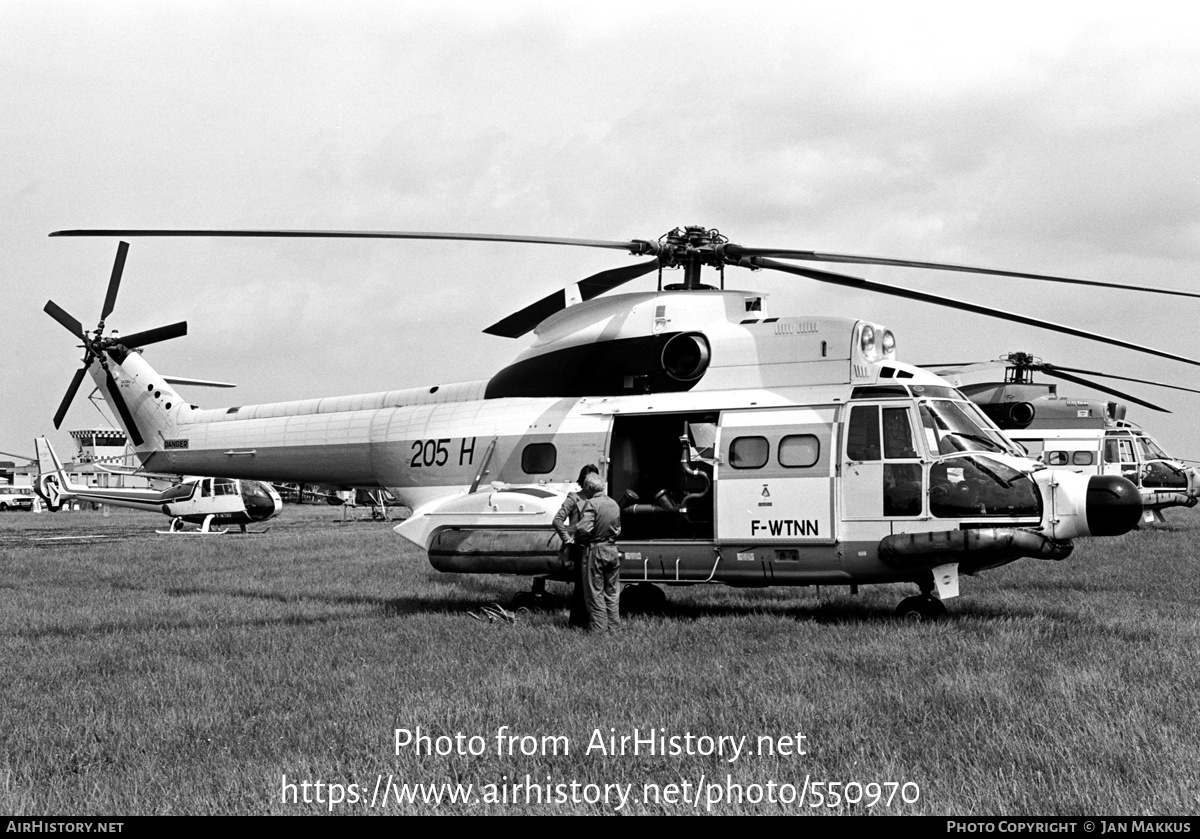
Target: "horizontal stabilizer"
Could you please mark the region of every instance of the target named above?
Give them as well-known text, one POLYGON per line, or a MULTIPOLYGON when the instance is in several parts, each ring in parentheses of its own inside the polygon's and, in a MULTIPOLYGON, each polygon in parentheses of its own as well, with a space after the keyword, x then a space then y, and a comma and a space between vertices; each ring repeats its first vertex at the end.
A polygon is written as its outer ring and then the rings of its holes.
POLYGON ((229 388, 236 387, 236 384, 232 383, 191 378, 172 376, 164 376, 164 381, 171 384, 178 385, 188 385, 200 387, 229 388))

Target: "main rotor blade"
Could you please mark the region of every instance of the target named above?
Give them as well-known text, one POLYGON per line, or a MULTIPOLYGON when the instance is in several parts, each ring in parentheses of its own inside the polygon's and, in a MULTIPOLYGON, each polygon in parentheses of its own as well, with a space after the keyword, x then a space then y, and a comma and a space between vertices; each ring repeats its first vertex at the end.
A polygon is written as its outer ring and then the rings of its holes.
POLYGON ((989 361, 985 362, 962 362, 939 364, 925 364, 915 365, 923 369, 928 369, 940 374, 944 372, 963 373, 992 368, 1000 366, 1003 362, 995 361, 989 361))
MULTIPOLYGON (((559 289, 483 330, 487 334, 513 338, 519 337, 534 329, 544 320, 568 307, 567 289, 559 289)), ((603 293, 657 269, 661 263, 655 258, 633 265, 599 272, 577 283, 582 301, 587 301, 603 293)))
POLYGON ((15 453, 0 451, 0 455, 4 455, 12 457, 16 457, 30 462, 36 462, 38 458, 15 453))
POLYGON ((1063 367, 1056 365, 1044 364, 1039 368, 1048 374, 1057 371, 1065 371, 1073 373, 1081 373, 1137 383, 1194 393, 1200 393, 1200 389, 1195 389, 1171 384, 1124 376, 1077 368, 1063 367))
POLYGON ((731 244, 725 246, 724 253, 732 257, 769 257, 826 262, 905 267, 1009 277, 1078 285, 1109 288, 1196 298, 1200 298, 1200 293, 1176 289, 1130 285, 1033 273, 974 267, 961 265, 809 251, 757 248, 747 248, 731 244))
POLYGON ((1083 378, 1062 372, 1058 369, 1046 369, 1042 371, 1047 375, 1076 383, 1115 396, 1160 412, 1171 413, 1169 410, 1154 404, 1117 390, 1083 378))
POLYGON ((1194 365, 1200 367, 1200 361, 1133 343, 1041 319, 977 305, 901 287, 885 285, 850 276, 813 269, 808 269, 753 256, 747 261, 751 266, 769 268, 823 282, 896 296, 984 315, 1084 338, 1194 365))
POLYGON ((128 242, 120 241, 118 248, 100 319, 102 323, 113 311, 129 247, 128 242))
POLYGON ((116 342, 130 348, 139 347, 187 335, 187 322, 178 322, 173 324, 119 337, 116 342))
POLYGON ((135 420, 110 370, 105 369, 106 386, 112 401, 122 419, 131 440, 136 445, 142 445, 143 439, 135 420))
POLYGON ((636 255, 657 253, 657 244, 642 240, 616 241, 551 237, 517 236, 502 234, 478 234, 443 232, 373 231, 254 230, 184 229, 76 229, 51 232, 50 237, 221 237, 244 238, 317 238, 340 239, 397 239, 483 241, 562 245, 627 250, 636 255))
POLYGON ((60 428, 62 422, 89 367, 85 366, 76 371, 64 397, 59 406, 54 416, 54 425, 56 429, 60 428))
POLYGON ((44 308, 45 312, 67 329, 74 335, 88 344, 89 340, 80 322, 74 318, 62 308, 52 301, 48 301, 44 308))

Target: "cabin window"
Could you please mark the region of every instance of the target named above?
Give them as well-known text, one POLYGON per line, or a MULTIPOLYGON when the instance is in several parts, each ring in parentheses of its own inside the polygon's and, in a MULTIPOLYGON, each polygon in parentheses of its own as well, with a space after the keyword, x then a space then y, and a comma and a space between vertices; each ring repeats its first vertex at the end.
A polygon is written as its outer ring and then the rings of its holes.
POLYGON ((526 446, 522 453, 522 470, 527 474, 546 474, 552 472, 556 465, 557 454, 555 446, 550 443, 534 443, 526 446))
POLYGON ((710 463, 715 459, 717 428, 716 422, 687 422, 688 432, 695 456, 710 463))
POLYGON ((1068 456, 1067 452, 1061 451, 1051 451, 1046 453, 1046 463, 1050 466, 1064 466, 1068 464, 1068 456))
POLYGON ((906 407, 886 408, 882 409, 883 419, 884 456, 888 459, 899 458, 916 458, 917 454, 913 439, 908 411, 906 407))
POLYGON ((785 467, 798 468, 810 467, 816 464, 820 456, 820 443, 817 437, 813 435, 806 434, 802 435, 787 435, 779 442, 778 458, 781 465, 785 467))
POLYGON ((1089 466, 1094 464, 1094 454, 1090 451, 1077 451, 1072 454, 1072 464, 1078 466, 1089 466))
POLYGON ((1109 439, 1105 441, 1105 460, 1109 463, 1134 463, 1136 460, 1133 449, 1132 439, 1127 438, 1125 439, 1109 439))
POLYGON ((759 436, 735 438, 730 447, 730 464, 733 468, 742 469, 756 469, 764 467, 769 459, 770 446, 766 438, 759 436))
POLYGON ((853 461, 876 461, 881 459, 880 447, 879 415, 877 406, 857 406, 852 408, 847 436, 847 457, 853 461))

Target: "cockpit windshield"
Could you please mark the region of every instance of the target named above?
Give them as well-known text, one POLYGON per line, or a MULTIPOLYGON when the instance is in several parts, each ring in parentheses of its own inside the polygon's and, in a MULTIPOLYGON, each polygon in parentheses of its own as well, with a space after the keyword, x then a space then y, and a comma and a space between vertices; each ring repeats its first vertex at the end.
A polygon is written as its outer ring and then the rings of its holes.
POLYGON ((1155 460, 1167 460, 1172 459, 1151 439, 1144 436, 1140 436, 1135 438, 1138 444, 1140 452, 1144 461, 1155 460))
POLYGON ((965 451, 997 452, 1022 456, 1002 435, 990 426, 982 412, 971 402, 928 399, 920 402, 919 408, 929 450, 944 455, 965 451))
POLYGON ((1040 516, 1040 496, 1032 477, 991 458, 981 455, 962 455, 957 457, 948 457, 933 464, 929 472, 930 485, 929 493, 930 511, 936 517, 963 518, 981 516, 1040 516))

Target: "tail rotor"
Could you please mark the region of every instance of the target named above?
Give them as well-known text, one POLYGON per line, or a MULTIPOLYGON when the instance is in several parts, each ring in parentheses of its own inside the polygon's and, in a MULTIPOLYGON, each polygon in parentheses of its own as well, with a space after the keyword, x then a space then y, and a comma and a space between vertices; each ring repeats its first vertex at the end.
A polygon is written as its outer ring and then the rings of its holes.
POLYGON ((81 342, 85 352, 81 367, 77 370, 54 416, 54 427, 59 428, 85 377, 93 362, 98 361, 106 374, 108 391, 118 411, 129 426, 130 435, 135 444, 143 442, 132 423, 132 417, 109 370, 109 359, 111 355, 119 362, 129 350, 188 334, 186 321, 122 336, 103 337, 105 322, 114 310, 129 247, 128 242, 120 241, 118 247, 99 321, 94 331, 89 334, 79 321, 50 299, 43 310, 81 342))

